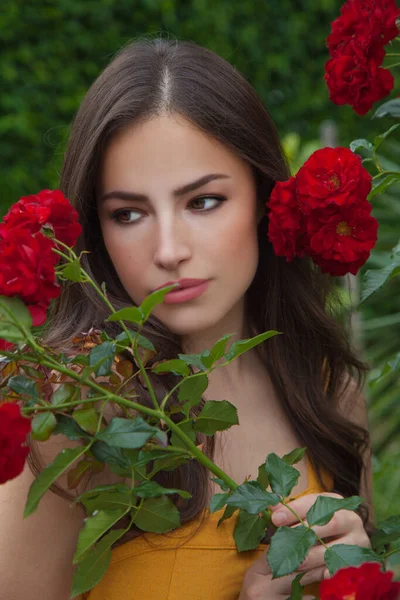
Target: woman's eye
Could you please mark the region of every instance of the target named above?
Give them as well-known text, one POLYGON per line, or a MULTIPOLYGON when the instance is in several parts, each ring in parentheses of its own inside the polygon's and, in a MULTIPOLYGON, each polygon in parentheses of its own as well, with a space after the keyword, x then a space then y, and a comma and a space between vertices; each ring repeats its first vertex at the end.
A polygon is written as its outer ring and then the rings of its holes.
POLYGON ((115 211, 112 215, 112 219, 119 223, 128 224, 133 223, 139 220, 141 215, 138 211, 126 209, 115 211))
POLYGON ((211 210, 215 208, 225 200, 225 198, 213 196, 205 196, 196 198, 189 203, 189 206, 197 211, 206 211, 211 210))

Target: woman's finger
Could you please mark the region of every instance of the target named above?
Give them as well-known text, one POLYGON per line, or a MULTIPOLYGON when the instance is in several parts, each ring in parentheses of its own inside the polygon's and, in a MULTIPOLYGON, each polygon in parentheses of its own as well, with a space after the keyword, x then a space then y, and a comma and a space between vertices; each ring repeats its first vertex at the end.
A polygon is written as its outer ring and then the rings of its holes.
MULTIPOLYGON (((302 497, 292 501, 288 504, 291 508, 301 519, 305 519, 307 513, 316 500, 320 496, 326 496, 336 498, 344 498, 340 495, 335 493, 322 493, 308 494, 302 497)), ((272 512, 272 521, 275 526, 280 526, 284 525, 289 526, 299 522, 298 520, 289 509, 280 503, 275 506, 271 506, 270 508, 272 512)))

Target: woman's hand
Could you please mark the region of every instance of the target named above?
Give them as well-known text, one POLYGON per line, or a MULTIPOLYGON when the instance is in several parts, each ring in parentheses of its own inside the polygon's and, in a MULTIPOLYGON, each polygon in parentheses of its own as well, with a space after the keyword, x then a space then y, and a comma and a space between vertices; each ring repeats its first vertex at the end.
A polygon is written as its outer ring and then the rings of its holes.
MULTIPOLYGON (((307 557, 293 574, 273 580, 271 570, 267 561, 266 553, 256 560, 246 572, 243 582, 239 600, 263 600, 267 598, 274 600, 285 598, 291 593, 291 585, 294 578, 301 572, 305 573, 301 580, 302 585, 318 582, 330 576, 324 560, 325 547, 318 543, 308 551, 307 557)), ((370 542, 360 517, 354 511, 338 510, 327 525, 312 527, 316 534, 330 547, 336 544, 347 544, 370 547, 370 542)), ((306 514, 319 495, 337 498, 343 498, 343 496, 333 493, 323 493, 321 494, 308 494, 289 503, 288 504, 307 525, 306 514)), ((271 508, 273 513, 272 521, 275 526, 296 526, 300 524, 299 520, 281 503, 271 508)), ((303 599, 308 600, 315 597, 305 595, 303 599)))

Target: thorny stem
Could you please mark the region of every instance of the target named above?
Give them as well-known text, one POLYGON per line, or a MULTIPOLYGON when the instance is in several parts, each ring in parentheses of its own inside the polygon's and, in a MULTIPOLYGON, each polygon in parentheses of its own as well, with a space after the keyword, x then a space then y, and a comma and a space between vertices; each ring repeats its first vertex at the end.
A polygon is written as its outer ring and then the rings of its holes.
MULTIPOLYGON (((300 517, 289 505, 289 504, 282 500, 281 502, 298 520, 303 526, 309 530, 312 530, 312 527, 306 524, 304 520, 300 518, 300 517)), ((328 547, 325 543, 314 531, 317 540, 324 546, 327 551, 328 547)))

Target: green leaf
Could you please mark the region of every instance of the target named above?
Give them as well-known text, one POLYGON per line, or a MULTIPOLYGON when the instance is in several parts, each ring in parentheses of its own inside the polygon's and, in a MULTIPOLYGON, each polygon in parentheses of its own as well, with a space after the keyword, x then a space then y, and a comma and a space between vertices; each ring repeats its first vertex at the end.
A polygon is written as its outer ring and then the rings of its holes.
POLYGON ((49 439, 57 424, 57 420, 53 413, 47 411, 36 414, 33 418, 31 422, 32 431, 32 435, 33 439, 40 441, 44 441, 49 439))
POLYGON ((226 360, 230 362, 239 356, 244 353, 274 336, 280 334, 280 332, 273 330, 258 335, 252 338, 237 341, 233 343, 229 351, 225 356, 226 360))
POLYGON ((270 486, 273 491, 285 498, 289 496, 293 487, 297 484, 300 474, 298 470, 289 465, 273 452, 267 456, 266 463, 266 468, 269 474, 270 486))
POLYGON ((73 414, 73 418, 79 425, 82 429, 90 433, 94 434, 96 433, 100 416, 96 409, 92 408, 82 408, 84 409, 75 410, 73 414))
POLYGON ((182 456, 182 448, 178 448, 176 451, 176 454, 170 450, 166 451, 165 448, 160 446, 159 449, 146 450, 144 449, 140 450, 139 457, 136 466, 144 466, 150 462, 159 459, 166 458, 177 455, 182 456))
POLYGON ((222 509, 226 504, 226 500, 228 499, 229 495, 229 493, 217 493, 212 496, 212 497, 210 501, 210 513, 213 513, 217 511, 222 509))
POLYGON ((307 449, 306 447, 301 447, 303 448, 298 448, 283 456, 282 459, 286 464, 292 465, 297 463, 301 461, 307 449))
POLYGON ((80 260, 76 259, 71 262, 67 264, 61 269, 60 273, 62 277, 70 281, 76 282, 80 282, 84 281, 81 271, 81 266, 79 261, 80 260))
POLYGON ((179 287, 178 284, 173 284, 155 291, 145 298, 145 299, 140 306, 140 310, 143 316, 143 323, 147 320, 150 314, 155 307, 163 302, 165 297, 168 292, 177 287, 179 287))
POLYGON ((184 490, 179 489, 165 488, 156 482, 148 480, 140 483, 134 490, 135 495, 142 498, 149 498, 158 497, 164 494, 177 494, 183 498, 187 499, 193 497, 190 493, 184 490))
POLYGON ((169 453, 169 457, 157 459, 154 463, 152 472, 149 475, 149 477, 153 477, 157 472, 161 470, 165 471, 169 471, 173 470, 179 466, 183 465, 188 463, 191 457, 186 454, 177 455, 175 454, 169 453))
MULTIPOLYGON (((144 336, 136 332, 131 332, 131 336, 133 341, 137 340, 137 346, 154 351, 155 351, 155 348, 151 341, 144 336)), ((115 339, 117 346, 117 350, 120 345, 123 349, 124 348, 130 345, 130 339, 127 333, 124 331, 118 335, 115 339)))
POLYGON ((10 298, 5 296, 0 296, 0 338, 4 339, 10 342, 17 343, 21 342, 25 340, 25 336, 18 326, 19 325, 29 332, 32 327, 32 317, 27 307, 19 298, 15 297, 10 298))
POLYGON ((289 600, 302 600, 303 596, 304 589, 301 584, 300 582, 301 578, 306 574, 304 573, 299 573, 292 582, 291 591, 291 595, 286 599, 289 600))
POLYGON ((380 118, 388 116, 395 118, 400 118, 400 98, 395 98, 384 103, 378 108, 372 117, 372 119, 376 118, 380 118))
POLYGON ((360 303, 364 302, 368 298, 374 293, 376 292, 392 277, 394 270, 400 266, 400 256, 398 256, 394 262, 389 265, 380 269, 369 270, 366 272, 362 282, 362 286, 360 303))
POLYGON ((211 366, 213 364, 224 356, 228 340, 235 334, 226 334, 215 343, 210 353, 211 366))
POLYGON ((207 374, 203 373, 202 374, 189 377, 182 382, 179 388, 178 395, 179 402, 186 402, 183 408, 184 413, 188 418, 190 409, 198 404, 201 400, 204 392, 208 386, 208 379, 207 374))
POLYGON ((261 516, 249 514, 245 510, 240 510, 239 517, 234 530, 234 539, 239 552, 256 549, 260 542, 265 536, 266 528, 268 524, 268 520, 265 516, 261 516))
POLYGON ((305 558, 309 550, 316 542, 316 535, 312 530, 301 525, 294 527, 280 527, 272 537, 270 547, 267 553, 267 558, 273 574, 273 578, 275 578, 290 574, 295 571, 305 558))
POLYGON ((57 414, 57 424, 54 430, 53 435, 62 434, 74 441, 82 439, 90 439, 90 436, 82 429, 78 425, 73 419, 74 418, 61 414, 57 414))
POLYGON ((38 396, 37 386, 36 382, 22 375, 17 375, 10 378, 8 382, 8 386, 16 393, 20 395, 25 395, 36 399, 40 396, 38 396))
POLYGON ((202 354, 178 354, 179 359, 183 361, 186 365, 190 366, 194 366, 200 370, 200 371, 204 371, 207 369, 204 364, 202 358, 202 354))
POLYGON ((180 515, 177 509, 166 496, 160 496, 162 497, 145 499, 142 505, 138 510, 134 518, 134 522, 141 530, 150 532, 161 533, 170 531, 180 526, 180 515))
POLYGON ((117 447, 112 447, 106 443, 101 441, 97 441, 92 445, 91 450, 96 459, 100 461, 108 464, 113 473, 122 476, 131 476, 132 472, 132 467, 127 457, 121 448, 117 447))
POLYGON ((110 484, 107 486, 100 486, 83 494, 79 498, 79 502, 83 504, 90 515, 94 514, 99 510, 104 510, 108 511, 118 509, 128 509, 132 507, 134 498, 131 489, 124 484, 110 484), (107 487, 109 489, 103 489, 107 487))
POLYGON ((388 136, 400 126, 400 122, 396 124, 392 125, 388 130, 381 134, 375 137, 374 142, 374 146, 375 152, 377 149, 388 136))
POLYGON ((102 510, 96 511, 94 515, 85 519, 84 525, 79 534, 77 548, 73 558, 73 564, 77 564, 84 556, 89 549, 116 523, 129 511, 130 507, 127 507, 108 511, 102 510))
POLYGON ((400 368, 400 352, 396 354, 396 355, 386 362, 384 366, 379 375, 369 382, 370 387, 374 387, 380 380, 389 374, 393 371, 400 368))
POLYGON ((90 366, 94 367, 94 371, 97 376, 102 376, 107 375, 111 373, 110 369, 113 363, 115 355, 116 350, 114 342, 107 341, 95 347, 90 351, 90 366))
POLYGON ((155 373, 159 373, 172 372, 173 374, 186 376, 190 375, 190 370, 187 364, 183 360, 177 359, 168 360, 162 361, 156 364, 152 369, 155 373))
POLYGON ((143 320, 143 315, 139 307, 128 307, 120 310, 114 313, 107 318, 107 320, 112 322, 117 321, 125 321, 140 324, 142 324, 143 320))
POLYGON ((379 528, 374 534, 371 539, 371 542, 373 550, 377 551, 382 549, 384 545, 389 544, 399 539, 400 539, 400 515, 396 515, 390 517, 381 523, 380 522, 379 528))
POLYGON ((324 496, 318 496, 316 500, 307 513, 307 521, 310 526, 319 525, 325 525, 330 521, 337 510, 349 510, 353 511, 357 510, 363 500, 361 497, 357 496, 341 499, 342 498, 335 498, 324 496))
POLYGON ((263 489, 266 489, 269 485, 269 477, 268 473, 266 469, 265 463, 262 463, 258 468, 258 473, 257 480, 260 485, 263 489))
POLYGON ((211 478, 211 482, 212 481, 216 483, 220 486, 222 490, 226 492, 227 491, 230 489, 229 487, 222 479, 218 478, 211 478))
MULTIPOLYGON (((194 421, 192 419, 178 423, 176 424, 182 431, 184 433, 194 442, 196 441, 196 433, 193 428, 194 421)), ((181 440, 175 432, 173 432, 170 439, 171 445, 177 447, 186 448, 186 444, 181 440)))
POLYGON ((257 481, 248 481, 238 486, 232 493, 227 500, 228 505, 243 509, 250 514, 257 514, 268 508, 268 506, 274 506, 280 502, 280 497, 264 490, 257 481))
POLYGON ((113 447, 126 448, 131 448, 133 449, 142 447, 147 441, 157 433, 157 428, 148 424, 143 418, 139 416, 133 419, 128 419, 116 417, 112 419, 107 427, 97 434, 97 439, 105 442, 113 447))
POLYGON ((65 383, 60 385, 60 386, 53 394, 50 402, 54 405, 62 404, 70 401, 75 400, 78 395, 79 391, 78 387, 75 384, 65 383))
POLYGON ((365 562, 381 562, 379 556, 374 551, 369 548, 366 548, 353 545, 341 544, 335 544, 326 550, 324 557, 327 567, 332 576, 337 571, 342 568, 350 566, 358 566, 365 562))
POLYGON ((196 430, 208 435, 212 435, 217 431, 222 431, 227 429, 234 425, 239 425, 237 409, 233 404, 225 400, 222 401, 207 401, 204 406, 201 412, 195 421, 194 426, 196 430))
POLYGON ((65 471, 81 456, 85 453, 90 446, 88 446, 82 446, 71 449, 63 449, 57 456, 54 461, 44 468, 36 478, 30 488, 24 512, 24 519, 35 511, 43 495, 59 476, 65 471))
POLYGON ((90 590, 100 582, 107 570, 111 559, 111 547, 126 531, 126 529, 120 529, 116 530, 112 530, 101 539, 96 546, 78 565, 74 573, 72 584, 72 598, 73 598, 90 590))
POLYGON ((369 200, 378 194, 381 194, 394 184, 400 181, 400 172, 398 173, 393 173, 387 174, 383 173, 376 177, 372 182, 372 188, 368 196, 368 200, 369 200))
POLYGON ((222 516, 219 520, 217 524, 217 527, 219 527, 223 521, 224 521, 231 517, 238 509, 232 506, 227 506, 226 505, 225 510, 222 516))
POLYGON ((359 149, 364 149, 373 152, 374 148, 374 146, 372 143, 365 139, 356 139, 350 143, 350 150, 355 153, 357 153, 359 149))

